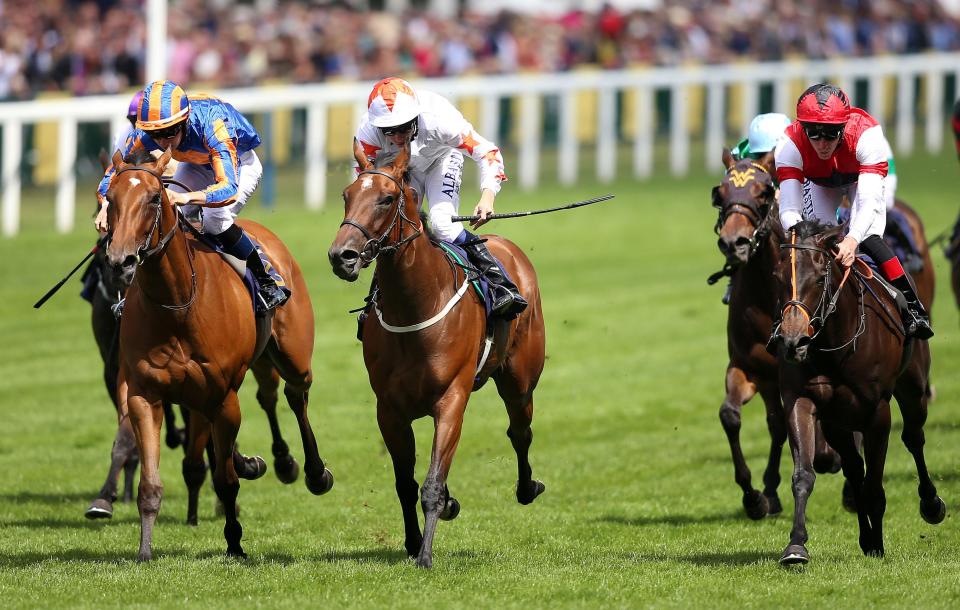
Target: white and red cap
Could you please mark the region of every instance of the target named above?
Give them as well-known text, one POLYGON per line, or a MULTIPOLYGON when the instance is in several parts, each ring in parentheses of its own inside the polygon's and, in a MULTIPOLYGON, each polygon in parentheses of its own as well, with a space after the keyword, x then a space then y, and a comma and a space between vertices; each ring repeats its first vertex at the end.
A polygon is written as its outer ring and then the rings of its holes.
POLYGON ((416 94, 412 86, 406 81, 397 77, 389 77, 380 81, 375 85, 368 98, 368 113, 372 124, 377 127, 384 128, 400 126, 416 118, 420 113, 420 105, 416 94))

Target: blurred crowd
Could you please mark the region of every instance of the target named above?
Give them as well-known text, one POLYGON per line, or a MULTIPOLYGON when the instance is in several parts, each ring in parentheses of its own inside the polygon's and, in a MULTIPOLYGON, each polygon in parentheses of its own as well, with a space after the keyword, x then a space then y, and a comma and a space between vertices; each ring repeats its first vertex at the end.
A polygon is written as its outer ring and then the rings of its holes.
MULTIPOLYGON (((521 71, 566 71, 586 64, 611 69, 634 65, 673 65, 681 63, 720 63, 741 59, 778 60, 794 56, 821 58, 960 49, 960 21, 932 0, 671 0, 655 10, 622 12, 608 6, 595 13, 575 11, 556 16, 504 12, 492 15, 467 12, 452 20, 423 12, 358 12, 342 2, 269 0, 241 3, 224 0, 170 0, 168 31, 169 77, 189 88, 243 87, 264 82, 316 82, 334 79, 374 80, 389 74, 432 77, 476 73, 511 73, 521 71)), ((28 99, 47 91, 81 95, 126 91, 144 81, 146 30, 143 0, 0 0, 0 99, 28 99)))

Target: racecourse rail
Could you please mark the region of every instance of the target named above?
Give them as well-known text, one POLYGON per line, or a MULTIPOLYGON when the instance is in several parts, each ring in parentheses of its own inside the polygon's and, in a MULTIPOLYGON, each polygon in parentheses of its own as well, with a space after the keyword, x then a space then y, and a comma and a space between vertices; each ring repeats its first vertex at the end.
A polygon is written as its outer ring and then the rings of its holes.
MULTIPOLYGON (((916 120, 921 117, 928 152, 941 152, 949 100, 944 99, 948 78, 960 83, 960 53, 934 53, 825 61, 794 60, 777 62, 685 66, 602 71, 484 76, 415 80, 415 85, 441 93, 454 101, 467 98, 479 99, 479 120, 474 123, 481 133, 496 134, 500 119, 500 99, 513 97, 519 101, 516 175, 522 189, 536 188, 540 177, 540 155, 543 144, 542 98, 557 95, 559 102, 557 171, 560 181, 568 185, 577 179, 580 149, 576 125, 586 119, 577 113, 581 93, 596 94, 595 115, 585 118, 596 123, 594 164, 597 180, 606 183, 615 178, 619 130, 617 123, 617 95, 622 92, 632 119, 632 172, 639 180, 652 175, 656 129, 654 123, 656 91, 670 91, 668 142, 670 172, 677 177, 688 174, 692 132, 689 120, 692 96, 704 96, 703 142, 706 151, 719 151, 728 140, 726 112, 737 111, 740 134, 760 108, 761 87, 772 87, 772 110, 792 115, 796 96, 810 83, 828 79, 853 94, 854 83, 865 81, 868 101, 863 106, 880 119, 890 116, 898 156, 912 153, 916 120), (893 108, 887 108, 887 83, 896 83, 893 108), (728 97, 733 87, 740 93, 728 97), (917 80, 924 94, 918 95, 917 80)), ((59 138, 55 222, 57 232, 71 232, 75 218, 77 131, 79 122, 109 122, 114 135, 124 126, 128 94, 0 104, 0 124, 2 128, 2 234, 15 236, 19 229, 24 125, 57 121, 59 138)), ((306 109, 305 200, 308 209, 321 209, 326 190, 328 112, 333 106, 351 106, 356 124, 364 111, 370 82, 349 82, 236 89, 214 92, 246 113, 264 113, 287 109, 306 109)), ((707 170, 719 169, 719 154, 705 154, 707 170)))

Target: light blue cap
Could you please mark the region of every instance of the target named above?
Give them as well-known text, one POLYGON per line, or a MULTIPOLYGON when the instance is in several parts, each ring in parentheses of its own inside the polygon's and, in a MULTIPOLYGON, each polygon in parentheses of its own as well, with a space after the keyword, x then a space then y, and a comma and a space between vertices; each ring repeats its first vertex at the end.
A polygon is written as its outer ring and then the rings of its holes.
POLYGON ((792 123, 786 115, 778 113, 767 113, 758 115, 751 121, 748 133, 748 142, 750 153, 755 154, 768 152, 774 149, 783 136, 786 129, 792 123))

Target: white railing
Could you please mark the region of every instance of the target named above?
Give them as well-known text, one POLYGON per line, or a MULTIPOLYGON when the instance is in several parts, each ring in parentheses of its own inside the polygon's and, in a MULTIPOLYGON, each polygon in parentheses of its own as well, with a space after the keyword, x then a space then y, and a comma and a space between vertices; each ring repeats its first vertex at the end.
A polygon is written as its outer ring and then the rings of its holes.
MULTIPOLYGON (((414 84, 440 93, 455 101, 459 98, 480 98, 478 132, 494 135, 498 130, 501 97, 519 98, 519 132, 516 141, 518 182, 523 189, 533 189, 539 181, 543 95, 559 96, 559 115, 558 176, 565 185, 575 181, 579 164, 578 122, 594 121, 596 129, 595 171, 598 181, 607 182, 615 178, 618 135, 616 109, 617 92, 626 92, 632 121, 632 172, 639 180, 652 175, 655 138, 654 109, 655 91, 670 91, 669 170, 675 176, 688 173, 692 135, 687 123, 692 92, 701 91, 704 98, 703 141, 707 151, 705 164, 710 171, 719 168, 719 151, 727 143, 727 115, 735 111, 742 135, 759 108, 760 86, 772 86, 773 110, 792 115, 796 94, 810 83, 829 79, 853 95, 853 86, 857 80, 866 80, 869 99, 865 107, 878 118, 887 116, 885 84, 889 78, 896 82, 895 142, 898 155, 910 155, 914 139, 914 116, 924 116, 926 148, 933 153, 942 150, 945 113, 943 99, 945 78, 960 76, 960 53, 881 57, 843 61, 796 61, 552 74, 470 77, 418 81, 414 84), (595 117, 578 112, 578 97, 585 92, 597 94, 595 117), (923 83, 924 108, 916 108, 915 77, 923 83), (728 108, 726 98, 735 86, 740 92, 736 108, 728 108)), ((23 125, 47 121, 59 121, 58 183, 56 201, 56 230, 67 232, 74 226, 77 125, 82 122, 110 122, 115 134, 123 126, 127 95, 0 104, 2 135, 2 234, 15 236, 19 227, 23 125)), ((332 106, 352 105, 355 124, 364 111, 370 83, 335 83, 227 90, 218 93, 245 113, 306 108, 305 201, 309 209, 321 209, 326 190, 328 111, 332 106)))

